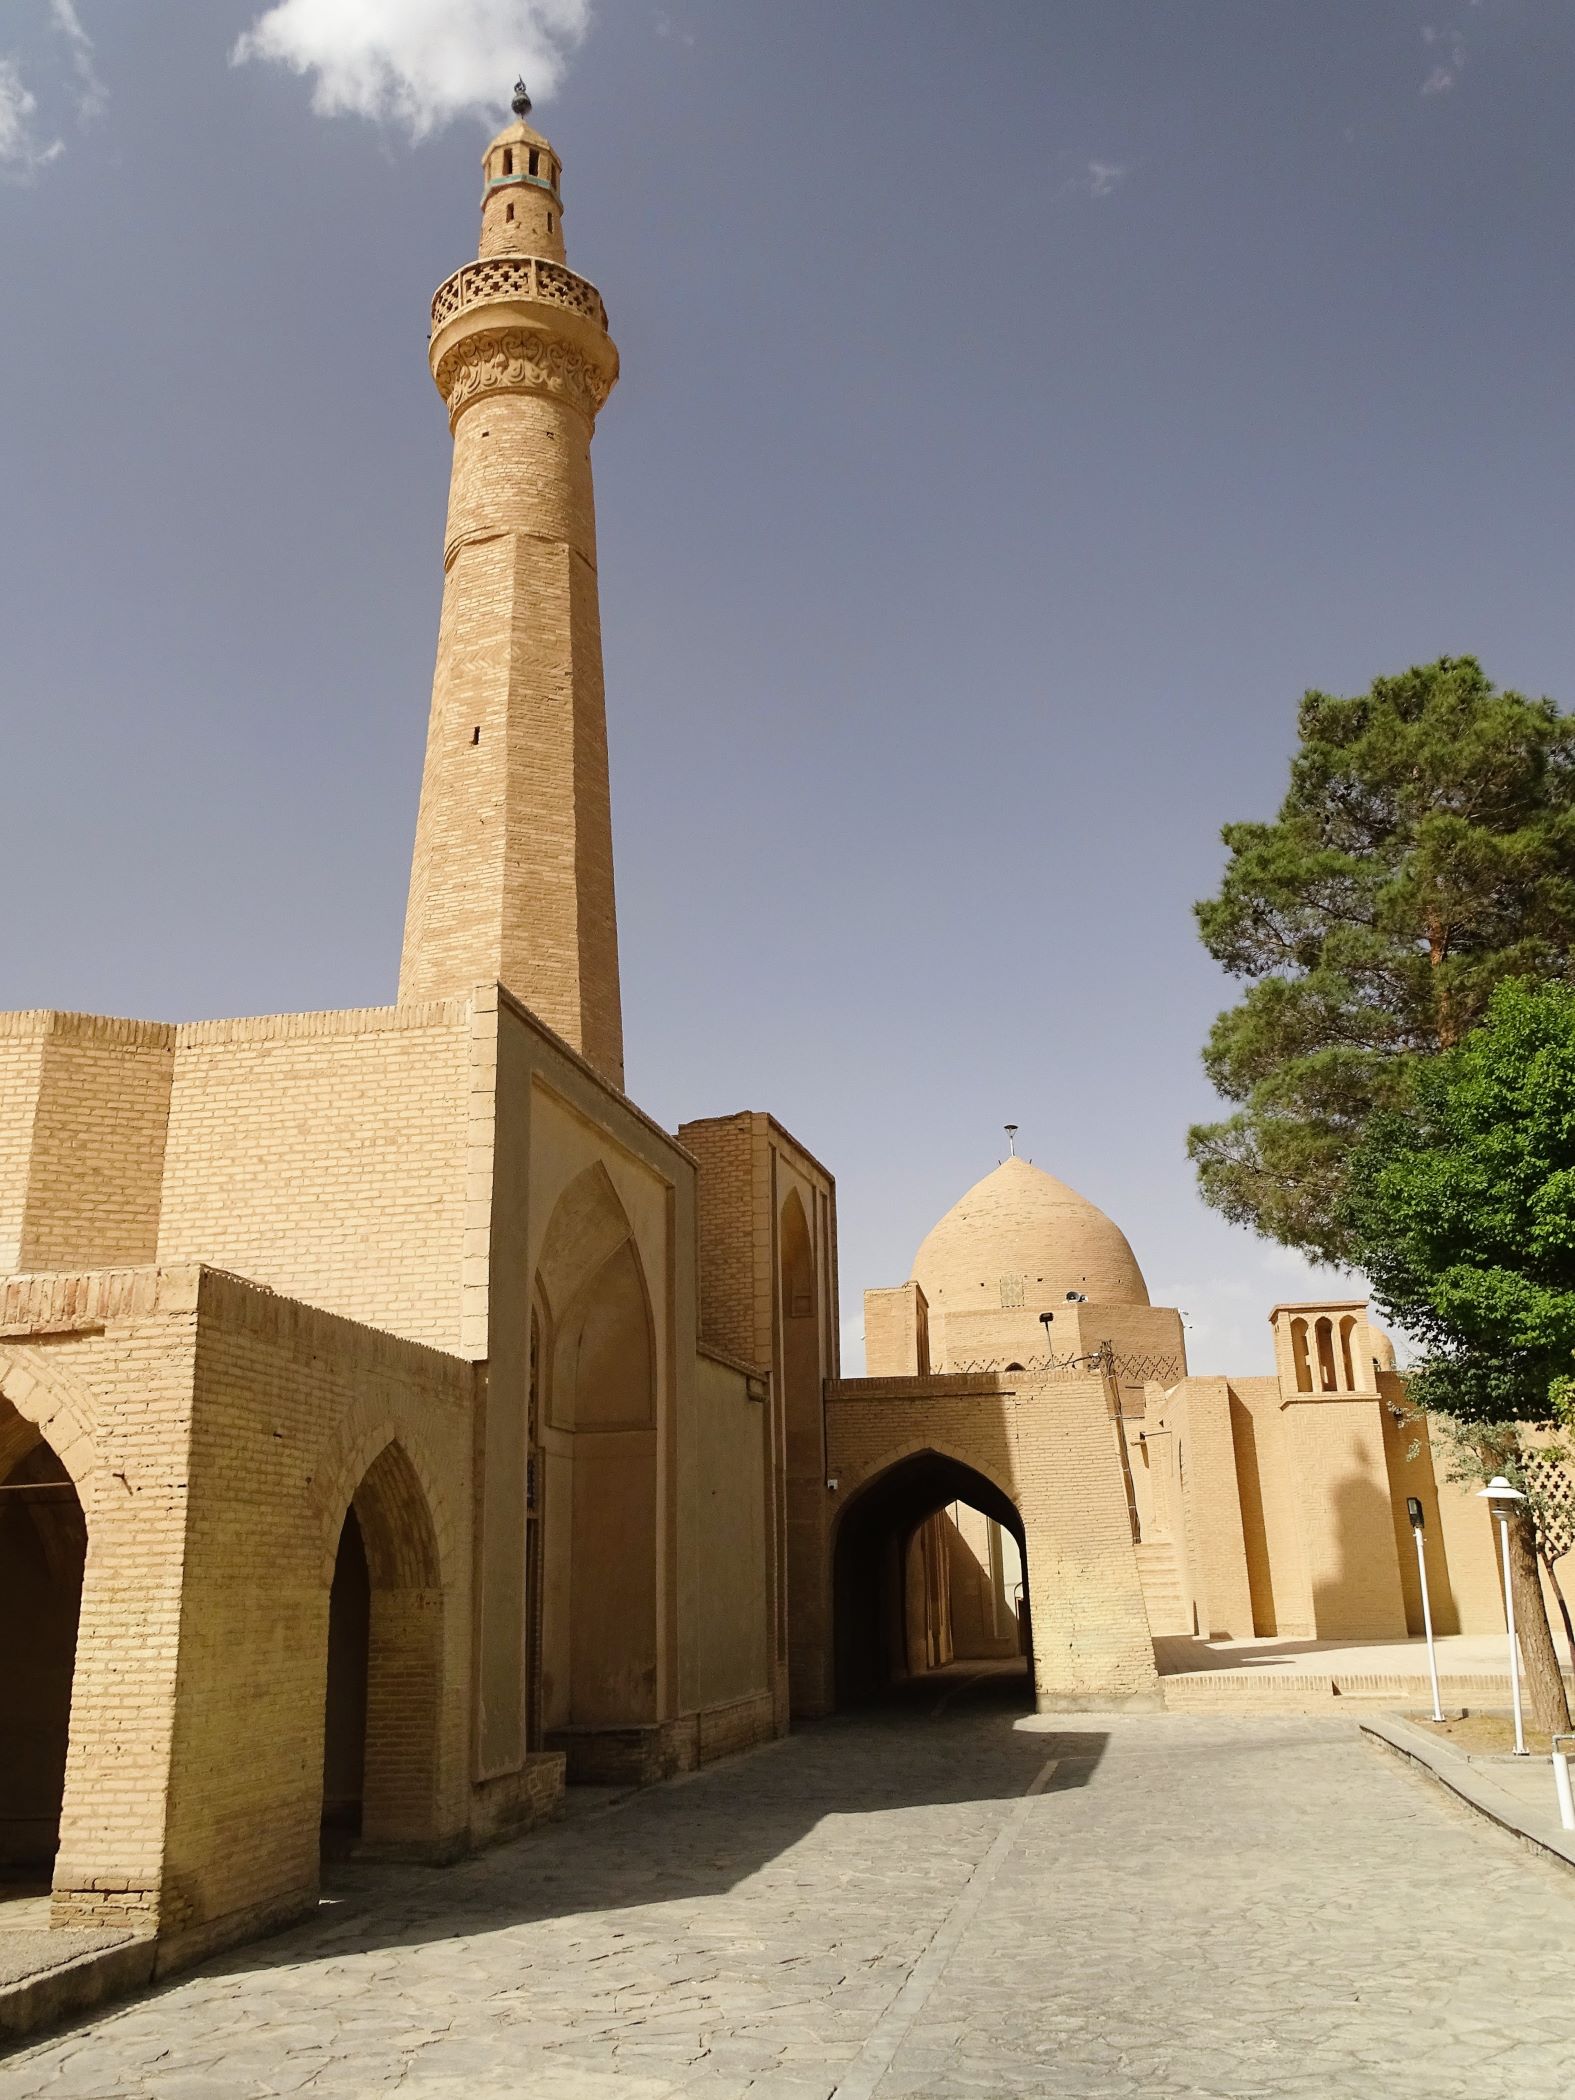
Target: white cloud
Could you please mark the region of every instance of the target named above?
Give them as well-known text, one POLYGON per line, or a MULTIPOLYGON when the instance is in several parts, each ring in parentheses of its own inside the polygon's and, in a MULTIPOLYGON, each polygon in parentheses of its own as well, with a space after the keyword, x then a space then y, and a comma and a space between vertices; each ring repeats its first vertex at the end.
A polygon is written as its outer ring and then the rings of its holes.
POLYGON ((263 59, 312 77, 312 107, 322 115, 350 114, 400 122, 418 139, 457 116, 504 109, 516 74, 524 76, 533 94, 550 94, 589 24, 591 0, 278 0, 236 42, 232 63, 263 59))
POLYGON ((107 94, 94 66, 94 45, 83 28, 73 0, 50 0, 50 10, 55 26, 70 44, 73 70, 76 76, 78 112, 83 119, 91 119, 101 114, 107 101, 107 94))
MULTIPOLYGON (((39 102, 13 57, 0 56, 0 174, 25 181, 66 152, 65 142, 60 136, 47 136, 39 124, 39 102)), ((47 5, 34 8, 35 19, 47 14, 48 24, 69 45, 71 70, 75 77, 75 98, 79 117, 85 121, 100 115, 108 98, 94 67, 94 46, 82 24, 74 0, 47 0, 47 5)))
POLYGON ((24 82, 14 61, 0 56, 0 171, 12 178, 25 180, 64 152, 64 143, 57 137, 45 145, 36 128, 37 99, 24 82))
POLYGON ((1178 1307, 1183 1312, 1189 1370, 1196 1375, 1264 1375, 1273 1369, 1273 1351, 1268 1316, 1274 1303, 1365 1296, 1364 1279, 1314 1264, 1296 1251, 1241 1236, 1239 1246, 1233 1238, 1229 1269, 1186 1280, 1162 1280, 1150 1289, 1154 1304, 1178 1307))
POLYGON ((1434 63, 1423 82, 1420 93, 1425 97, 1448 93, 1456 86, 1465 68, 1466 50, 1464 39, 1458 30, 1427 25, 1422 30, 1422 42, 1435 54, 1434 63))
POLYGON ((1077 186, 1083 188, 1092 198, 1104 198, 1114 193, 1129 174, 1127 165, 1094 159, 1088 162, 1085 175, 1080 179, 1077 186))

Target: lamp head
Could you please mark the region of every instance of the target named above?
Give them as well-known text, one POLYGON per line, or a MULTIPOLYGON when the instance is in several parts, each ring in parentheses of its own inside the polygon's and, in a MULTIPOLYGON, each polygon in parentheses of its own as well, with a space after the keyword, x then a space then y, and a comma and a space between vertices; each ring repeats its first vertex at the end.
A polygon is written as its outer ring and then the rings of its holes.
POLYGON ((1494 1513, 1507 1518, 1515 1505, 1523 1503, 1527 1498, 1521 1491, 1512 1486, 1505 1476, 1497 1475, 1481 1490, 1477 1491, 1478 1499, 1487 1499, 1494 1513))

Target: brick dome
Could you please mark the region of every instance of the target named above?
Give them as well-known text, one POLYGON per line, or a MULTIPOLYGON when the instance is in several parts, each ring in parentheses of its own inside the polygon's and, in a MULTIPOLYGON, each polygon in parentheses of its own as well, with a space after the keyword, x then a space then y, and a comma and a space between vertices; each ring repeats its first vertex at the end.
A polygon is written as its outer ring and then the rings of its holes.
POLYGON ((1076 1191, 1020 1157, 1010 1157, 966 1193, 927 1235, 914 1259, 913 1272, 933 1310, 945 1312, 1000 1304, 1003 1281, 1022 1278, 1025 1302, 1049 1311, 1076 1291, 1095 1304, 1149 1305, 1147 1286, 1126 1237, 1111 1219, 1076 1191))

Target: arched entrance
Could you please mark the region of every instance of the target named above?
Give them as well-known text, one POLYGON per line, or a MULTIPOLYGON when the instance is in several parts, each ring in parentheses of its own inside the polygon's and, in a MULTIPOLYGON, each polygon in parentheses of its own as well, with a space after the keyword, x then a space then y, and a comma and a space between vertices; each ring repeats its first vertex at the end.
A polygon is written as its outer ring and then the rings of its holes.
POLYGON ((325 1856, 340 1856, 351 1851, 361 1838, 364 1807, 367 1701, 369 1673, 371 1597, 370 1579, 358 1521, 353 1507, 346 1512, 339 1543, 330 1595, 327 1678, 325 1705, 322 1843, 325 1856))
POLYGON ((368 1468, 343 1519, 330 1594, 325 1697, 322 1830, 324 1855, 336 1857, 356 1848, 420 1853, 442 1839, 439 1768, 443 1665, 444 1601, 435 1528, 420 1480, 403 1446, 390 1441, 368 1468))
POLYGON ((872 1698, 906 1679, 951 1661, 960 1653, 958 1630, 966 1615, 972 1641, 982 1598, 992 1590, 1003 1607, 992 1630, 997 1645, 983 1652, 1003 1657, 1021 1656, 1024 1696, 1031 1692, 1027 1567, 1022 1521, 1013 1502, 994 1481, 960 1461, 929 1449, 899 1460, 857 1493, 841 1516, 834 1554, 837 1701, 840 1707, 872 1698), (990 1534, 1005 1534, 1009 1550, 998 1558, 990 1534))
POLYGON ((53 1449, 7 1402, 0 1398, 0 1869, 48 1875, 58 1845, 87 1537, 83 1511, 74 1484, 53 1449))

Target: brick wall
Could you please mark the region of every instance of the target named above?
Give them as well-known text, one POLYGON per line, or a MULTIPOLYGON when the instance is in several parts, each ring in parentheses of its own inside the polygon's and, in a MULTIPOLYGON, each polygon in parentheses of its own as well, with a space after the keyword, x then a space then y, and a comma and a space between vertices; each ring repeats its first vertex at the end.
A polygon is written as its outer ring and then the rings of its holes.
POLYGON ((154 1257, 175 1033, 170 1026, 69 1013, 40 1012, 0 1015, 0 1270, 31 1271, 133 1265, 154 1257))
POLYGON ((920 1285, 911 1281, 901 1286, 865 1289, 863 1300, 866 1369, 870 1376, 920 1376, 929 1372, 927 1308, 920 1285))
POLYGON ((831 1643, 823 1407, 823 1383, 839 1371, 835 1187, 829 1172, 768 1114, 758 1111, 685 1123, 678 1134, 696 1161, 702 1335, 708 1345, 746 1361, 770 1366, 772 1377, 766 1492, 766 1549, 778 1726, 786 1728, 790 1712, 809 1716, 827 1710, 831 1699, 831 1643), (791 1276, 785 1304, 784 1271, 791 1276))
POLYGON ((315 1305, 439 1348, 460 1347, 470 1081, 469 1002, 197 1024, 178 1030, 158 1252, 161 1265, 200 1259, 315 1305))
POLYGON ((979 1474, 1015 1506, 1023 1525, 1037 1704, 1044 1710, 1159 1702, 1158 1684, 1122 1477, 1102 1379, 1072 1376, 975 1374, 840 1382, 828 1390, 828 1465, 837 1480, 838 1525, 845 1523, 859 1493, 908 1459, 929 1452, 979 1474))
POLYGON ((1207 1637, 1221 1639, 1250 1638, 1254 1632, 1253 1595, 1238 1479, 1230 1387, 1224 1378, 1192 1378, 1186 1382, 1182 1443, 1182 1470, 1190 1576, 1199 1629, 1207 1637))
POLYGON ((0 1275, 21 1269, 29 1183, 38 1099, 42 1077, 45 1038, 53 1015, 41 1012, 0 1013, 0 1275))
POLYGON ((623 1084, 623 1053, 590 442, 596 401, 617 378, 617 353, 597 319, 544 304, 528 308, 502 296, 465 304, 431 339, 433 372, 449 404, 454 443, 444 558, 444 593, 400 978, 400 1001, 456 997, 480 982, 501 981, 617 1087, 623 1084), (588 383, 566 383, 570 368, 588 383))
POLYGON ((756 1255, 757 1223, 751 1117, 744 1114, 680 1124, 677 1137, 697 1162, 697 1192, 700 1337, 705 1346, 759 1365, 770 1362, 769 1305, 761 1306, 756 1255))
POLYGON ((1406 1622, 1385 1452, 1381 1402, 1377 1399, 1287 1395, 1284 1411, 1286 1455, 1296 1506, 1310 1593, 1313 1626, 1319 1639, 1404 1639, 1406 1622))
POLYGON ((169 1763, 172 1749, 187 1504, 197 1279, 193 1270, 170 1275, 142 1270, 22 1279, 0 1289, 0 1394, 39 1430, 74 1481, 86 1521, 88 1548, 76 1652, 60 1846, 55 1871, 57 1922, 116 1922, 150 1930, 158 1923, 163 1888, 169 1763))
POLYGON ((769 1659, 764 1601, 764 1429, 768 1419, 766 1380, 741 1365, 704 1353, 697 1363, 694 1502, 684 1537, 693 1621, 687 1636, 696 1656, 694 1703, 702 1712, 756 1697, 769 1689, 769 1659))
POLYGON ((466 1833, 473 1367, 196 1266, 23 1279, 0 1290, 0 1394, 43 1434, 76 1483, 89 1530, 54 1908, 57 1923, 121 1922, 161 1930, 161 1962, 183 1960, 311 1905, 316 1890, 328 1593, 344 1511, 354 1497, 374 1582, 365 1835, 425 1851, 458 1846, 466 1833))
POLYGON ((370 1848, 441 1855, 459 1849, 467 1830, 470 1538, 473 1377, 471 1366, 204 1270, 196 1342, 186 1585, 171 1796, 165 1931, 178 1953, 183 1935, 210 1944, 215 1923, 269 1914, 315 1892, 322 1768, 327 1599, 344 1512, 354 1500, 372 1581, 363 1843, 370 1848))

